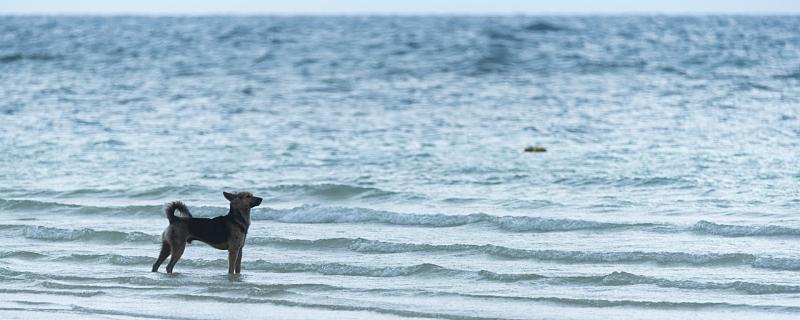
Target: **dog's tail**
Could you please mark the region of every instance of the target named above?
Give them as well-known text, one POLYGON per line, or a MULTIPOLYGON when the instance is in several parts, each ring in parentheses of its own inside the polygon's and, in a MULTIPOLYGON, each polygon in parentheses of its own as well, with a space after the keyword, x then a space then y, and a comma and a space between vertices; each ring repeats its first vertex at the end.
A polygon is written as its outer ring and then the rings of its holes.
POLYGON ((165 209, 165 212, 170 224, 174 223, 182 218, 193 218, 189 210, 186 205, 179 201, 168 203, 165 209), (174 215, 176 210, 180 213, 181 217, 180 218, 174 215))

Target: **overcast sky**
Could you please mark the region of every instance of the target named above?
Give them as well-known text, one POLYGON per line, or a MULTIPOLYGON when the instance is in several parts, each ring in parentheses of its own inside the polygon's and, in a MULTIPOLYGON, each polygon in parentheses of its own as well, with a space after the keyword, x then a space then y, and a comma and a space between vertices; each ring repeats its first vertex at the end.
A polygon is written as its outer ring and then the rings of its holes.
POLYGON ((800 0, 583 0, 327 0, 249 0, 131 0, 127 1, 105 0, 0 0, 0 14, 149 14, 153 15, 176 14, 368 14, 372 13, 385 14, 598 14, 631 13, 697 14, 710 13, 749 14, 800 14, 800 0))

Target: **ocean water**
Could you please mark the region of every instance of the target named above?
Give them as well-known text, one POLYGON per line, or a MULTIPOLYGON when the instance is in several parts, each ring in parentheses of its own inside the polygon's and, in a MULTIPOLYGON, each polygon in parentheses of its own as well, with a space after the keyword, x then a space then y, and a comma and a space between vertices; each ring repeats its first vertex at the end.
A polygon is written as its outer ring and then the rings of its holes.
POLYGON ((715 16, 509 17, 38 17, 0 16, 0 316, 4 319, 235 319, 386 319, 409 318, 466 319, 787 319, 800 317, 800 32, 800 17, 715 16), (167 224, 162 205, 177 200, 185 201, 196 216, 211 217, 227 212, 223 191, 250 191, 266 200, 254 211, 240 276, 227 276, 226 253, 197 242, 190 245, 172 275, 148 271, 158 253, 160 234, 167 224), (545 153, 524 152, 525 147, 544 147, 545 153))

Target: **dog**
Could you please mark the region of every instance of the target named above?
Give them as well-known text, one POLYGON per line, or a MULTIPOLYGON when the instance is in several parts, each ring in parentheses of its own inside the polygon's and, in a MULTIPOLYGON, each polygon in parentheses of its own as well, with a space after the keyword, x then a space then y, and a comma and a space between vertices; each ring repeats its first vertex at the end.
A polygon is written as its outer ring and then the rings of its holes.
POLYGON ((201 241, 217 249, 228 251, 228 274, 240 274, 241 268, 242 251, 250 224, 250 213, 251 209, 261 204, 263 198, 255 197, 249 192, 243 192, 233 193, 223 192, 224 197, 230 202, 230 208, 227 215, 210 218, 194 218, 188 209, 182 202, 178 201, 167 204, 165 211, 169 224, 162 234, 162 242, 159 256, 152 267, 152 272, 157 272, 159 267, 167 257, 172 256, 166 267, 167 273, 172 273, 174 267, 183 254, 186 244, 196 240, 201 241), (180 213, 181 217, 175 216, 175 211, 180 213))

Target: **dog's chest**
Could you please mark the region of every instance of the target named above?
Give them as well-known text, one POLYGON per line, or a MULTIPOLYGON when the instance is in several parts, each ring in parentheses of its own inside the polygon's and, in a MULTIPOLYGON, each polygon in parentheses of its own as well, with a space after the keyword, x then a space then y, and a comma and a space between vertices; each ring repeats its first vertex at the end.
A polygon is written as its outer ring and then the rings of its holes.
POLYGON ((231 230, 230 235, 228 242, 229 246, 236 247, 243 247, 246 236, 246 233, 241 232, 237 229, 235 230, 231 230))

